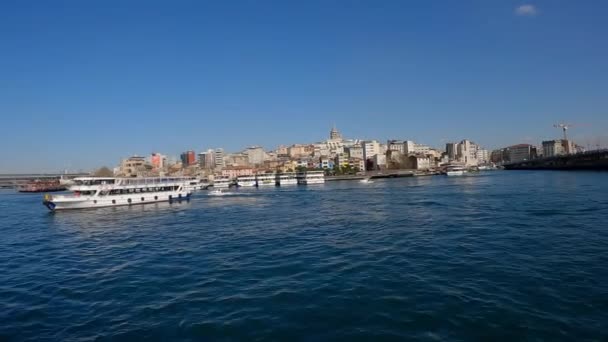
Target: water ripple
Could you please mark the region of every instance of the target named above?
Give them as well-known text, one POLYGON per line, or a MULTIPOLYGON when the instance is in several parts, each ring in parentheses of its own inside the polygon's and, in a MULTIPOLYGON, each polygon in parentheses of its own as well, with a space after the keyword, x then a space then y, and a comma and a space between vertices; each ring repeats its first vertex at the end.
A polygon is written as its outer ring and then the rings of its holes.
POLYGON ((197 195, 189 202, 100 209, 50 214, 42 209, 39 196, 0 192, 0 217, 3 233, 0 243, 0 340, 337 340, 575 340, 605 340, 608 317, 608 233, 601 223, 608 218, 608 177, 602 173, 493 172, 470 178, 431 177, 376 181, 370 184, 339 182, 319 186, 239 191, 221 198, 197 195))

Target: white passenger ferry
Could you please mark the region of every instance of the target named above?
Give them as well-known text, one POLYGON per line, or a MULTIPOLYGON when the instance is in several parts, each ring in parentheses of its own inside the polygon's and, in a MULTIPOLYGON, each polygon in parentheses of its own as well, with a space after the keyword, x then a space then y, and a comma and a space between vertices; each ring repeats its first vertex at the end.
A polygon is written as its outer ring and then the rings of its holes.
POLYGON ((292 172, 288 172, 286 173, 278 173, 276 176, 276 185, 280 186, 289 185, 293 185, 297 184, 297 181, 296 174, 292 172))
POLYGON ((74 178, 74 184, 68 188, 73 193, 68 195, 53 195, 45 194, 43 203, 50 211, 69 209, 78 209, 140 204, 186 199, 190 198, 191 192, 188 188, 188 178, 170 178, 166 177, 148 178, 113 178, 91 177, 74 178))
POLYGON ((258 187, 262 186, 266 186, 270 185, 274 186, 276 182, 276 177, 275 173, 264 173, 260 174, 257 174, 256 177, 257 185, 258 187))
POLYGON ((256 181, 256 177, 252 175, 253 176, 241 176, 237 177, 237 185, 240 187, 254 187, 257 185, 256 181))
POLYGON ((213 183, 213 187, 217 189, 218 188, 226 188, 230 187, 231 183, 232 183, 231 179, 227 176, 216 176, 214 179, 213 183))
POLYGON ((297 180, 298 184, 308 185, 309 184, 320 184, 325 183, 325 180, 324 171, 306 171, 304 172, 299 172, 297 175, 297 180))
POLYGON ((186 189, 192 191, 202 190, 206 189, 209 185, 209 184, 199 179, 195 178, 188 178, 187 181, 186 189))
POLYGON ((451 165, 447 167, 446 175, 449 176, 461 176, 468 172, 464 166, 456 165, 451 165))

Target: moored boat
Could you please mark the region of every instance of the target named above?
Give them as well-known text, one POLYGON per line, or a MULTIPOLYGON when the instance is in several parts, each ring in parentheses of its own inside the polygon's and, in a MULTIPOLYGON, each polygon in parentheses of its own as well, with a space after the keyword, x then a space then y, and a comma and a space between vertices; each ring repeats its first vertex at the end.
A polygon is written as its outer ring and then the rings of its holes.
POLYGON ((275 177, 276 179, 275 173, 262 173, 256 175, 256 182, 258 187, 263 186, 270 186, 268 185, 274 186, 276 183, 275 177))
POLYGON ((254 187, 257 185, 256 182, 256 177, 252 175, 248 176, 241 176, 237 177, 237 185, 240 187, 254 187))
POLYGON ((276 178, 276 185, 280 186, 289 185, 295 185, 297 184, 297 180, 296 175, 294 172, 287 172, 285 173, 277 173, 276 178))
POLYGON ((324 171, 306 171, 304 172, 299 172, 297 175, 297 180, 298 184, 308 185, 309 184, 320 184, 325 183, 325 178, 324 171))
POLYGON ((189 179, 180 177, 176 178, 159 177, 155 178, 113 178, 91 177, 74 178, 74 184, 68 188, 73 194, 65 195, 53 195, 45 194, 43 204, 51 211, 59 210, 93 208, 151 203, 185 199, 189 199, 191 192, 188 188, 189 179))
POLYGON ((213 187, 216 188, 226 188, 230 187, 231 183, 232 183, 231 179, 227 176, 216 176, 213 181, 213 187))
POLYGON ((467 171, 465 167, 464 166, 452 165, 447 167, 446 175, 451 176, 460 176, 464 175, 467 171))

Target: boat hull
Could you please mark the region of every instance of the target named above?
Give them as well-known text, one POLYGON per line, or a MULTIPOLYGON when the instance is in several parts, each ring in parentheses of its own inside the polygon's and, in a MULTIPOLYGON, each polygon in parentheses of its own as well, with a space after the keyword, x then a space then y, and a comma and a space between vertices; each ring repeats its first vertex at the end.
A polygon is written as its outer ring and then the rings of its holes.
POLYGON ((278 180, 276 184, 278 186, 292 185, 296 185, 298 184, 297 179, 285 179, 281 180, 278 180))
POLYGON ((447 176, 463 176, 465 173, 466 172, 461 170, 459 171, 447 171, 447 176))
POLYGON ((306 185, 315 184, 321 184, 325 183, 325 180, 323 179, 300 179, 302 180, 298 180, 298 184, 306 185))
POLYGON ((166 192, 152 192, 126 195, 108 196, 101 197, 97 196, 53 198, 53 196, 45 196, 43 203, 50 211, 66 210, 81 209, 98 208, 152 203, 172 201, 189 200, 191 192, 187 191, 168 191, 166 192))

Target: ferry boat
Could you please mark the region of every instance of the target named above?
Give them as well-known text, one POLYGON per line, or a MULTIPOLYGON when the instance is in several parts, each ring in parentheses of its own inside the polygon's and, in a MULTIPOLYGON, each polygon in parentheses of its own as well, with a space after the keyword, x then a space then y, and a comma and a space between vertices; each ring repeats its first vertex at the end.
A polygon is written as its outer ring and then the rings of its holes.
POLYGON ((297 184, 297 181, 296 174, 292 172, 288 172, 286 173, 280 173, 276 175, 276 185, 279 186, 289 185, 293 185, 297 184))
POLYGON ((207 188, 209 184, 206 183, 199 179, 195 178, 191 178, 186 181, 188 182, 185 189, 192 191, 202 190, 207 188))
POLYGON ((256 177, 257 186, 259 187, 262 186, 266 186, 270 185, 274 186, 276 182, 276 177, 275 173, 265 173, 261 174, 257 174, 256 177))
POLYGON ((68 188, 73 194, 63 195, 53 195, 45 194, 43 203, 50 211, 69 209, 79 209, 141 204, 185 199, 189 199, 191 191, 187 189, 188 179, 180 177, 174 178, 157 177, 153 178, 115 178, 93 177, 74 178, 74 184, 68 188))
POLYGON ((231 183, 232 183, 231 179, 227 176, 216 176, 214 179, 213 183, 213 187, 216 188, 226 188, 230 187, 231 183))
POLYGON ((297 174, 297 180, 298 184, 306 185, 311 184, 320 184, 325 183, 325 180, 324 171, 307 171, 305 172, 301 172, 297 174))
POLYGON ((54 179, 56 180, 32 180, 18 186, 18 192, 52 192, 63 191, 68 188, 63 184, 61 184, 60 180, 54 179))
POLYGON ((460 176, 464 175, 467 171, 465 167, 464 166, 460 166, 452 165, 453 166, 448 166, 446 174, 448 176, 460 176))
POLYGON ((240 176, 238 177, 237 178, 237 186, 242 187, 254 187, 257 185, 255 176, 240 176))

